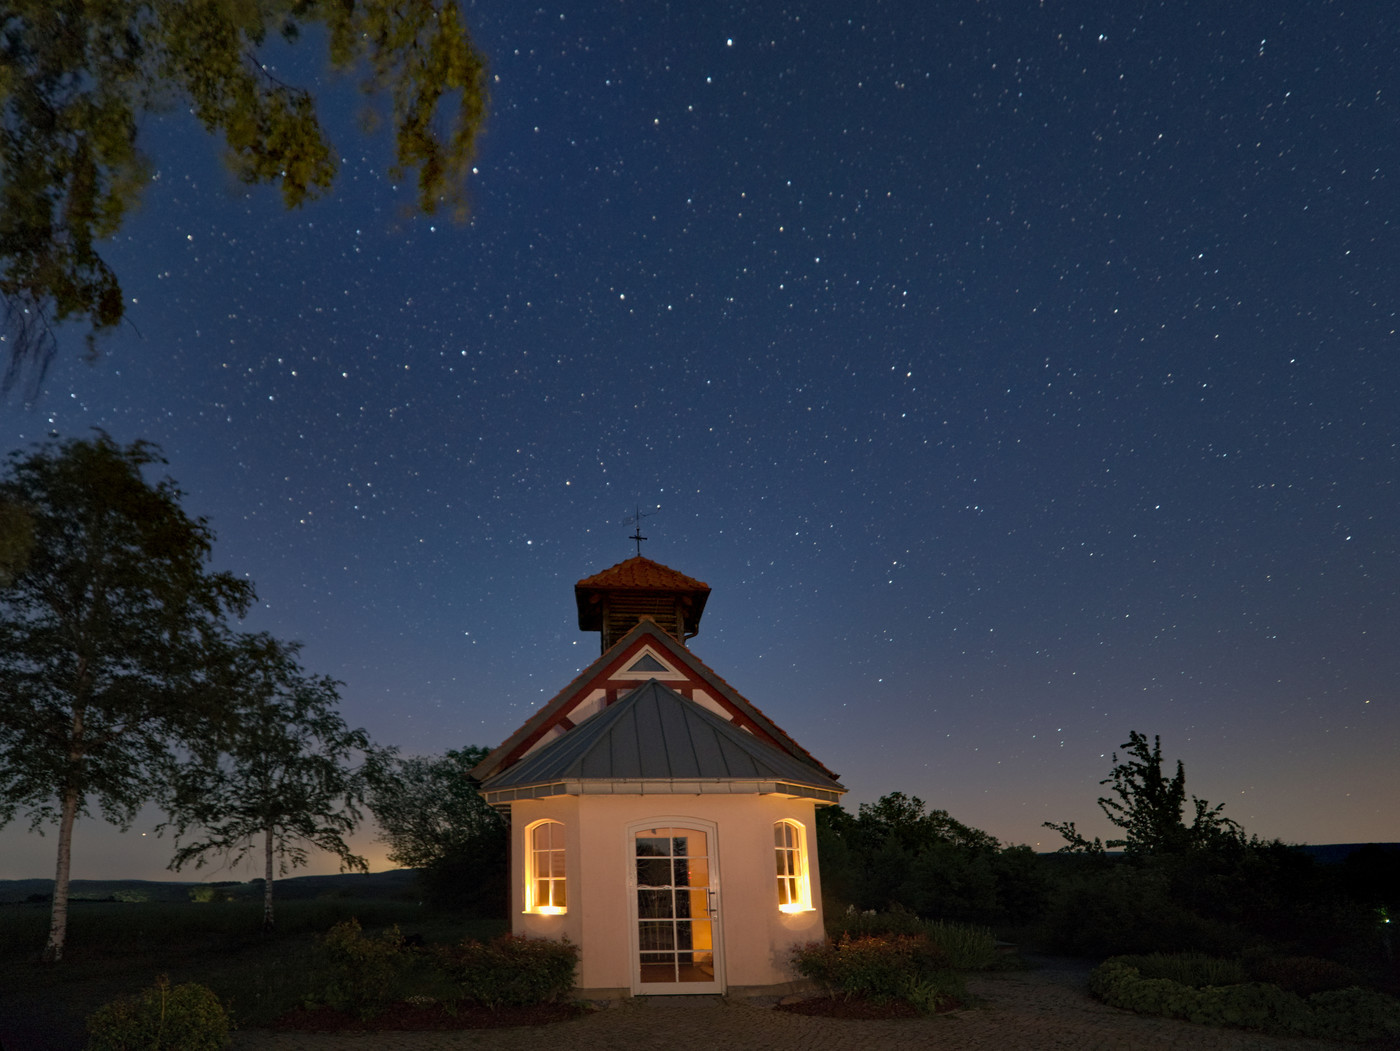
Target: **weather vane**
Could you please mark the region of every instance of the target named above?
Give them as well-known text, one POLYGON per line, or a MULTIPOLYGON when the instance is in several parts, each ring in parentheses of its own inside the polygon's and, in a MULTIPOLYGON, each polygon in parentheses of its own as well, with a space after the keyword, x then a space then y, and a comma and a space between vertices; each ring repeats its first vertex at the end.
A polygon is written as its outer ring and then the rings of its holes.
POLYGON ((636 542, 637 550, 637 556, 640 557, 641 553, 641 542, 647 540, 648 538, 640 534, 640 528, 641 520, 646 517, 650 517, 657 512, 641 513, 638 505, 634 511, 634 515, 626 519, 624 524, 635 524, 636 528, 634 533, 630 538, 636 542))

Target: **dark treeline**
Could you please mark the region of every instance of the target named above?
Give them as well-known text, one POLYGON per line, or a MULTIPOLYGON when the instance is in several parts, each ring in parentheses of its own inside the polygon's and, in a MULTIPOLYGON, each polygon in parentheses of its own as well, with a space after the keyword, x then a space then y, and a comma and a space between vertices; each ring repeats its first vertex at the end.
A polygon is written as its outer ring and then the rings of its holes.
POLYGON ((1361 845, 1339 862, 1321 863, 1307 849, 1249 836, 1218 807, 1186 795, 1184 768, 1164 775, 1160 744, 1134 732, 1104 785, 1112 786, 1099 805, 1125 838, 1088 842, 1070 822, 1050 825, 1064 835, 1067 845, 1055 854, 1037 854, 1024 846, 1009 846, 899 791, 850 812, 835 806, 818 811, 818 842, 824 906, 830 918, 848 910, 906 911, 921 917, 984 924, 1023 944, 1052 952, 1098 958, 1124 953, 1193 952, 1235 957, 1262 953, 1333 960, 1390 989, 1400 987, 1394 956, 1392 919, 1400 912, 1400 845, 1361 845))

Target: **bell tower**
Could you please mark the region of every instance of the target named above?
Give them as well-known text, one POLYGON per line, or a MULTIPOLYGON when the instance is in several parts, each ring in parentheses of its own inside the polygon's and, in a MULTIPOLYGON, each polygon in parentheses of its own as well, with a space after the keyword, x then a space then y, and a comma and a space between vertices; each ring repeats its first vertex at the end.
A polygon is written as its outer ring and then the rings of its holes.
POLYGON ((639 555, 577 582, 575 589, 580 631, 601 631, 601 652, 605 652, 643 619, 650 619, 681 644, 698 634, 700 621, 710 590, 709 585, 639 555))

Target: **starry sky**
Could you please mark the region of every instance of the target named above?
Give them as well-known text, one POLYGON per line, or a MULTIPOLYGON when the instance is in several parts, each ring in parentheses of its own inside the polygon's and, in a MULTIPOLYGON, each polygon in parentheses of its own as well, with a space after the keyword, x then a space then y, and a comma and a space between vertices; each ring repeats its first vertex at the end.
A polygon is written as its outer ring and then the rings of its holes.
MULTIPOLYGON (((902 790, 1008 842, 1060 846, 1041 822, 1074 819, 1090 836, 1110 833, 1093 800, 1129 730, 1161 735, 1165 755, 1186 762, 1187 786, 1262 837, 1314 843, 1400 840, 1400 487, 1400 133, 1395 86, 1400 36, 1383 3, 968 0, 761 4, 561 0, 537 6, 482 0, 467 10, 491 66, 493 108, 477 161, 469 224, 412 214, 413 188, 386 179, 387 143, 360 133, 354 82, 323 75, 314 39, 267 53, 276 75, 316 90, 343 159, 335 193, 294 213, 224 173, 217 144, 180 113, 148 118, 141 133, 156 166, 141 209, 106 248, 128 295, 128 324, 86 365, 77 328, 36 396, 0 404, 0 447, 105 430, 161 444, 191 512, 211 519, 218 566, 251 576, 261 599, 247 626, 303 641, 306 667, 342 680, 345 717, 408 755, 500 742, 597 655, 598 636, 577 631, 572 584, 635 553, 628 517, 642 510, 643 553, 714 588, 693 651, 833 770, 849 789, 847 808, 902 790)), ((85 823, 74 840, 74 877, 170 877, 152 813, 125 836, 85 823)), ((17 822, 0 832, 0 879, 51 874, 55 844, 17 822)))

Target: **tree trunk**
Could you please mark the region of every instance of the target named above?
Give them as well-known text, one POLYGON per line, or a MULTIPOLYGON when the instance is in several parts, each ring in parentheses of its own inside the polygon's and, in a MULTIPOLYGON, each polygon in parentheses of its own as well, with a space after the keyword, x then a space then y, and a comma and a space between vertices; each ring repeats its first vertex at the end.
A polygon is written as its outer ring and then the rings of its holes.
POLYGON ((262 929, 264 934, 272 934, 274 927, 273 904, 274 861, 274 830, 270 825, 265 832, 265 870, 264 893, 264 909, 262 929))
POLYGON ((58 842, 58 857, 53 891, 51 921, 48 941, 42 956, 43 962, 56 963, 61 961, 66 938, 71 862, 71 843, 80 794, 76 785, 70 784, 64 788, 58 842))

